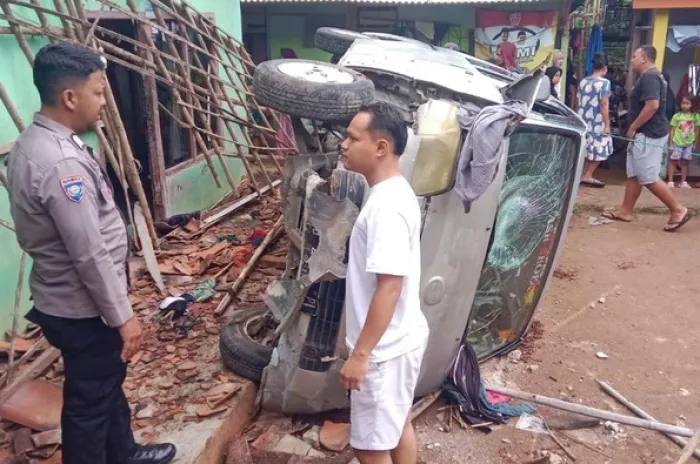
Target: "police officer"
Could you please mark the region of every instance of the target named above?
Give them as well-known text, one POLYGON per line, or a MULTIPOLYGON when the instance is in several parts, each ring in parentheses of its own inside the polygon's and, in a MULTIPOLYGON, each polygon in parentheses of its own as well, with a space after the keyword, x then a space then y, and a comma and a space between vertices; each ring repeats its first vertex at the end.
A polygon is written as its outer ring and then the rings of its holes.
POLYGON ((61 423, 64 464, 168 464, 177 452, 172 444, 140 446, 135 443, 130 423, 130 409, 122 389, 127 361, 141 348, 141 329, 128 300, 126 263, 129 251, 125 224, 113 200, 111 185, 92 153, 78 135, 90 130, 98 121, 105 102, 105 73, 101 58, 89 49, 65 43, 46 45, 36 54, 33 76, 41 101, 41 110, 34 117, 33 123, 20 135, 8 158, 9 197, 19 245, 34 259, 30 284, 35 306, 27 315, 27 319, 41 326, 48 341, 61 350, 65 365, 64 400, 61 423))

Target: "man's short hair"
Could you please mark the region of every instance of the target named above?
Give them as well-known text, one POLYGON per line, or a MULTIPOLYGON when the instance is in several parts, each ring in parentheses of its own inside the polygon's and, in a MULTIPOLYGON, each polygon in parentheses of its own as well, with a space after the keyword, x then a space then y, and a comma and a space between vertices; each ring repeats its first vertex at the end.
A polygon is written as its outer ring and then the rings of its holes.
POLYGON ((34 63, 33 74, 34 83, 39 93, 42 105, 52 106, 57 103, 61 92, 71 85, 77 82, 85 82, 91 74, 104 69, 104 64, 98 55, 86 47, 60 42, 42 47, 36 55, 34 63))
POLYGON ((369 131, 380 134, 384 136, 393 143, 395 155, 401 156, 406 148, 408 136, 406 124, 399 110, 393 106, 385 102, 378 101, 362 107, 359 112, 371 114, 372 118, 368 126, 369 131))
POLYGON ((602 52, 598 52, 594 54, 593 59, 593 66, 594 70, 598 71, 603 69, 608 66, 607 65, 607 59, 606 55, 602 52))
POLYGON ((639 47, 639 48, 644 54, 650 62, 655 63, 656 61, 657 55, 657 51, 655 47, 651 45, 644 45, 639 47))

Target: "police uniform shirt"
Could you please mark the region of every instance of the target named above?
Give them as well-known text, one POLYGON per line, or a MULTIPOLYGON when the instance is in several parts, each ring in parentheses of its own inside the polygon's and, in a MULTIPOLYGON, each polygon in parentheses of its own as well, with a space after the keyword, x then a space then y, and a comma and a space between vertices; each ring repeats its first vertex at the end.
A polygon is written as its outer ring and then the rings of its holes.
POLYGON ((128 240, 124 221, 114 202, 111 189, 96 160, 90 153, 85 143, 68 128, 40 114, 36 114, 33 122, 19 137, 8 157, 8 171, 10 206, 19 244, 33 259, 30 286, 36 309, 53 316, 75 319, 102 317, 111 327, 120 327, 133 316, 127 293, 126 263, 128 256, 128 240))

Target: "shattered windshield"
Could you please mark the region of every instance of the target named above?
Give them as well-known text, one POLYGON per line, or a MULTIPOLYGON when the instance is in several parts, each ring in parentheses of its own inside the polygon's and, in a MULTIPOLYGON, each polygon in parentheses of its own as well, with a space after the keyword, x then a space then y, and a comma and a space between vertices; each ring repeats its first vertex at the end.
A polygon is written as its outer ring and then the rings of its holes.
POLYGON ((575 175, 579 145, 578 136, 552 133, 552 129, 544 129, 521 126, 511 137, 505 177, 501 192, 499 208, 489 250, 474 300, 466 336, 480 357, 491 355, 508 345, 519 340, 530 322, 546 282, 562 231, 575 175))

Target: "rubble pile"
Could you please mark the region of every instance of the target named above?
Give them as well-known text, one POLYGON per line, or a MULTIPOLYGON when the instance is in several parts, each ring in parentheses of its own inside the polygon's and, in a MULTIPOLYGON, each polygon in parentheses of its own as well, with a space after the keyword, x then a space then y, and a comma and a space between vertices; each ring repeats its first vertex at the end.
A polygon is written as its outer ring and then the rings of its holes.
MULTIPOLYGON (((281 214, 279 193, 275 192, 254 201, 215 223, 205 223, 197 216, 177 219, 182 223, 162 236, 155 254, 165 287, 165 295, 160 292, 147 267, 144 252, 138 252, 130 262, 130 303, 141 321, 144 335, 142 349, 131 359, 123 388, 132 408, 133 426, 139 442, 147 443, 190 422, 197 422, 225 414, 244 381, 224 369, 220 361, 218 335, 231 314, 216 315, 214 309, 230 288, 281 214)), ((46 370, 42 378, 24 383, 0 409, 0 415, 4 418, 0 432, 0 462, 12 455, 17 463, 50 458, 50 462, 60 462, 59 434, 63 364, 60 360, 46 370), (12 415, 3 409, 14 403, 39 405, 44 412, 36 424, 36 412, 28 410, 12 415), (46 397, 46 389, 56 394, 46 397)), ((233 311, 262 304, 263 290, 283 273, 288 243, 285 235, 270 244, 232 300, 233 311)), ((30 349, 35 341, 22 339, 15 342, 17 356, 30 349)), ((32 327, 32 336, 39 337, 38 329, 32 327)), ((237 197, 250 193, 244 190, 237 197)))

